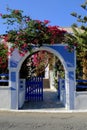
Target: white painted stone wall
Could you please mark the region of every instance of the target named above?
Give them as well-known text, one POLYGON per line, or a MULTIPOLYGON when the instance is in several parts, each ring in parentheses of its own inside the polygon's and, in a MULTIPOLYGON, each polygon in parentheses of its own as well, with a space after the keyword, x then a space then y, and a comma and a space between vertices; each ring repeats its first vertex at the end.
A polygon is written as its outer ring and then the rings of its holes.
POLYGON ((19 86, 19 93, 18 104, 18 108, 20 108, 24 105, 25 99, 25 79, 20 79, 19 83, 20 81, 19 86))
POLYGON ((50 79, 50 89, 54 89, 53 90, 55 89, 54 84, 54 74, 53 70, 51 70, 49 71, 50 79))
POLYGON ((49 79, 49 63, 48 65, 45 69, 45 79, 49 79))
POLYGON ((60 93, 60 100, 61 102, 64 106, 65 108, 66 100, 66 95, 65 90, 61 90, 60 93))
POLYGON ((75 97, 75 109, 78 110, 87 110, 87 91, 83 91, 81 92, 76 92, 75 97))
POLYGON ((11 91, 9 87, 7 86, 0 86, 0 109, 10 109, 11 100, 10 95, 11 97, 11 91))
POLYGON ((66 103, 66 98, 65 85, 65 80, 63 79, 59 79, 59 83, 60 91, 60 100, 61 102, 65 107, 66 103))

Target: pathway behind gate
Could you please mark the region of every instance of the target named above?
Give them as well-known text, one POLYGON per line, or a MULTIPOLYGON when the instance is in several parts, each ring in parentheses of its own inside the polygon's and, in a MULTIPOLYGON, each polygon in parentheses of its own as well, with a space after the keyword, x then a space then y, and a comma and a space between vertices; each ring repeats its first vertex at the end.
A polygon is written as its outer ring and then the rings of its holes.
POLYGON ((43 101, 36 102, 30 101, 32 102, 26 102, 23 107, 23 108, 21 109, 26 110, 30 109, 28 110, 33 109, 35 110, 36 109, 44 109, 48 110, 48 109, 52 110, 57 109, 64 109, 64 107, 60 101, 58 99, 57 91, 48 89, 44 89, 43 101))

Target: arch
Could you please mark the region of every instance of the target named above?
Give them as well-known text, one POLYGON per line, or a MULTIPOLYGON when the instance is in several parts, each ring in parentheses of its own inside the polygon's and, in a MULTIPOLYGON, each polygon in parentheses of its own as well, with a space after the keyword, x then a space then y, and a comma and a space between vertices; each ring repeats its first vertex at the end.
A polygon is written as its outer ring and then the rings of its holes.
MULTIPOLYGON (((32 53, 33 53, 43 50, 47 51, 52 53, 59 58, 64 68, 64 70, 67 70, 67 66, 65 61, 63 57, 60 53, 49 46, 43 46, 39 48, 34 48, 32 49, 32 53)), ((17 67, 17 71, 19 72, 22 65, 26 58, 30 55, 31 55, 28 51, 27 54, 22 58, 17 67)))
MULTIPOLYGON (((65 95, 66 100, 65 107, 67 110, 71 110, 74 109, 75 103, 75 74, 76 64, 75 59, 76 61, 75 51, 71 52, 73 53, 68 52, 65 48, 66 45, 63 45, 57 44, 55 45, 45 45, 41 47, 37 48, 39 47, 34 46, 32 50, 32 52, 36 52, 41 50, 45 50, 52 53, 59 58, 64 68, 65 72, 65 81, 66 97, 65 95)), ((18 104, 19 88, 19 72, 23 63, 25 60, 30 54, 29 51, 24 57, 20 57, 19 55, 19 59, 16 58, 18 58, 14 53, 13 57, 10 58, 10 75, 9 73, 10 77, 10 87, 13 87, 15 90, 15 94, 12 90, 11 95, 11 109, 18 109, 18 104), (14 96, 15 98, 16 96, 15 101, 13 101, 14 96), (14 104, 12 103, 14 102, 14 104)))

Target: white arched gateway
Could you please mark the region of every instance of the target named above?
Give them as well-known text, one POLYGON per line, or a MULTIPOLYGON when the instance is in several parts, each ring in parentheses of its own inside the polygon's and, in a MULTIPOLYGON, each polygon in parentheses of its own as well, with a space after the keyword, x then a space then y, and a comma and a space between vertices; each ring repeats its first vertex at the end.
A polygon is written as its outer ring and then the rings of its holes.
MULTIPOLYGON (((73 110, 75 106, 75 82, 76 78, 75 77, 76 61, 76 56, 75 51, 71 52, 70 52, 66 49, 65 45, 57 44, 55 45, 45 45, 41 47, 37 48, 39 47, 33 47, 33 52, 38 52, 36 51, 44 50, 48 51, 52 53, 59 58, 64 68, 65 72, 65 88, 66 92, 65 99, 66 97, 65 102, 66 100, 65 105, 65 106, 67 110, 73 110)), ((22 98, 21 96, 19 97, 20 82, 19 84, 20 78, 19 73, 22 65, 25 60, 30 54, 28 53, 23 57, 20 56, 17 50, 15 50, 9 60, 9 85, 11 89, 11 109, 18 109, 19 104, 19 100, 21 100, 18 98, 22 98)))

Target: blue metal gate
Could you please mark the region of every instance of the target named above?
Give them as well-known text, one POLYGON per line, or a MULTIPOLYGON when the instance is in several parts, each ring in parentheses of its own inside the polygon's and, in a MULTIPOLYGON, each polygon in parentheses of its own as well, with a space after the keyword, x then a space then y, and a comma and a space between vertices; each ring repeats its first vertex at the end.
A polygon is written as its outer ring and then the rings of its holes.
POLYGON ((25 100, 28 101, 43 101, 43 78, 41 77, 32 77, 26 80, 26 87, 25 100))

